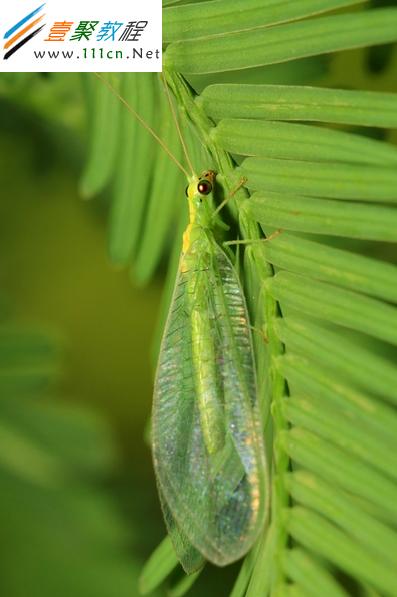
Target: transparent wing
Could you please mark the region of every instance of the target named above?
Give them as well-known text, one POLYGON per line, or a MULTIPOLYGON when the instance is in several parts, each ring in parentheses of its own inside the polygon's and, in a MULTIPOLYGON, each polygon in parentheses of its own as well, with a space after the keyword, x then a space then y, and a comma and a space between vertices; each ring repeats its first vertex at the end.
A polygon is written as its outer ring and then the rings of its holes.
POLYGON ((160 489, 159 490, 160 501, 167 529, 176 553, 184 570, 188 575, 201 569, 205 565, 205 560, 199 551, 195 549, 183 531, 176 522, 168 506, 160 489))
MULTIPOLYGON (((244 297, 232 264, 215 242, 208 238, 198 252, 191 251, 182 257, 170 311, 162 342, 155 386, 153 413, 153 449, 155 470, 163 501, 180 531, 205 558, 218 565, 225 565, 241 557, 252 545, 262 525, 265 512, 265 471, 264 450, 256 398, 255 376, 250 329, 244 297)), ((175 545, 178 557, 183 558, 175 545)))

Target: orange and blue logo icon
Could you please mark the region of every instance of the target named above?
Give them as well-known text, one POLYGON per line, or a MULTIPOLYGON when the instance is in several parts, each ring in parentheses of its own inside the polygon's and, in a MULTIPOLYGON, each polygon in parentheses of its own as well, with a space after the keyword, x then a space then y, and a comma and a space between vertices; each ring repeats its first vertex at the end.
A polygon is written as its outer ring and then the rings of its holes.
POLYGON ((54 0, 0 0, 0 39, 3 45, 0 57, 0 72, 161 72, 162 25, 161 27, 162 0, 151 0, 144 2, 125 2, 125 0, 111 0, 110 5, 96 0, 69 0, 65 3, 54 0))
POLYGON ((32 39, 42 30, 45 25, 42 21, 45 15, 43 12, 45 6, 45 2, 21 19, 8 30, 4 35, 4 47, 5 53, 2 59, 6 60, 32 39))

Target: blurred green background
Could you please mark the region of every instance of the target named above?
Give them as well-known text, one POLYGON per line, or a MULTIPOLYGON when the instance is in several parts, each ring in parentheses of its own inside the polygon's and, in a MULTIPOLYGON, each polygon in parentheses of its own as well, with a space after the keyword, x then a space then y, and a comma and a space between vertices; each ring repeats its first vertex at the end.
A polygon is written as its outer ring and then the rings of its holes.
MULTIPOLYGON (((40 528, 21 528, 21 536, 12 528, 9 509, 0 495, 2 525, 0 594, 6 596, 55 594, 74 595, 112 595, 137 594, 136 581, 141 563, 163 534, 148 450, 143 431, 150 409, 152 373, 149 349, 157 316, 160 284, 156 282, 144 290, 134 290, 126 272, 119 272, 110 266, 106 253, 105 224, 101 202, 84 203, 78 195, 77 186, 84 153, 82 138, 84 112, 79 77, 72 75, 58 76, 59 84, 38 75, 16 76, 16 98, 26 98, 25 106, 4 97, 1 104, 0 168, 3 193, 0 205, 1 279, 2 314, 6 329, 11 321, 23 330, 47 330, 59 351, 45 381, 41 380, 40 394, 32 399, 42 401, 43 387, 50 400, 67 405, 70 416, 69 442, 79 441, 74 429, 77 407, 97 413, 101 420, 89 418, 87 424, 95 434, 92 450, 103 452, 101 465, 79 480, 79 490, 90 491, 93 509, 105 506, 111 509, 109 519, 92 521, 94 533, 102 532, 102 526, 110 523, 120 527, 120 537, 103 538, 101 548, 114 549, 114 560, 122 549, 126 567, 104 583, 96 581, 89 589, 74 576, 89 577, 101 567, 100 560, 90 563, 92 552, 80 543, 96 541, 77 519, 69 521, 71 503, 59 487, 60 504, 52 500, 40 483, 34 487, 23 478, 27 488, 15 487, 11 506, 22 527, 22 517, 33 518, 40 528), (41 119, 42 104, 36 112, 34 94, 54 86, 59 88, 63 103, 52 97, 55 118, 41 119), (55 528, 50 516, 60 524, 75 525, 74 544, 67 546, 69 529, 55 528), (35 504, 26 492, 43 491, 35 504), (24 96, 25 84, 29 89, 29 97, 24 96), (102 418, 107 424, 103 430, 102 418)), ((38 366, 19 354, 13 367, 31 369, 38 366)), ((21 395, 36 393, 34 386, 22 389, 21 395)), ((77 500, 73 507, 84 509, 88 505, 77 500)), ((53 445, 46 445, 49 452, 56 451, 56 433, 53 445)), ((12 450, 12 443, 7 446, 5 434, 4 449, 12 450)), ((3 364, 2 370, 9 370, 9 363, 3 364)), ((24 350, 23 338, 20 353, 24 350)))
MULTIPOLYGON (((107 192, 91 201, 83 201, 77 189, 86 157, 86 113, 82 80, 80 74, 13 74, 0 78, 0 318, 0 597, 89 597, 138 596, 137 582, 142 563, 165 534, 145 434, 150 409, 154 363, 153 340, 158 320, 164 273, 161 267, 155 279, 144 289, 134 287, 128 271, 117 271, 107 257, 107 192)), ((397 89, 395 60, 386 46, 369 50, 351 51, 329 58, 266 69, 251 76, 257 81, 315 83, 321 85, 391 91, 397 89)), ((191 594, 202 595, 208 588, 216 595, 227 595, 236 571, 233 567, 220 573, 209 570, 195 586, 191 594)), ((208 81, 194 82, 200 88, 208 81)))

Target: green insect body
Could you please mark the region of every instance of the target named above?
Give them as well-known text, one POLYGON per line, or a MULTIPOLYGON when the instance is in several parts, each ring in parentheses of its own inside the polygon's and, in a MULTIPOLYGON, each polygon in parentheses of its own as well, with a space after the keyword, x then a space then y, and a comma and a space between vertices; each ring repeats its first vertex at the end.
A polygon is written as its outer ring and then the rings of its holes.
POLYGON ((239 559, 251 548, 263 525, 266 508, 264 445, 258 407, 252 341, 246 304, 237 274, 229 258, 216 240, 215 231, 220 218, 214 214, 212 191, 215 180, 214 172, 206 172, 199 178, 192 178, 187 190, 190 220, 184 235, 178 275, 161 346, 154 393, 152 438, 155 470, 166 523, 177 554, 185 571, 189 573, 201 567, 204 559, 221 566, 239 559))

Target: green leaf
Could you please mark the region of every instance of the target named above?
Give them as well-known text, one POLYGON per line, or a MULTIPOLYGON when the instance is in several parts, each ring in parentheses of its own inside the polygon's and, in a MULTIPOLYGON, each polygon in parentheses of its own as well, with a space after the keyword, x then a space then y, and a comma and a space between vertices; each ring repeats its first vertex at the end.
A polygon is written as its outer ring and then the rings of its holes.
POLYGON ((389 242, 397 242, 397 213, 395 209, 361 203, 357 203, 290 195, 287 190, 288 194, 271 192, 261 193, 254 193, 246 209, 263 228, 270 227, 301 232, 306 232, 321 235, 330 235, 389 242))
POLYGON ((307 358, 311 359, 321 367, 326 367, 335 373, 335 375, 342 376, 364 390, 366 389, 392 403, 397 404, 397 397, 394 389, 397 385, 397 371, 392 362, 378 355, 358 342, 341 335, 336 329, 330 330, 308 319, 289 317, 278 318, 275 324, 276 333, 289 351, 307 358))
POLYGON ((392 523, 396 522, 397 510, 396 502, 397 494, 396 485, 356 457, 346 453, 346 451, 335 446, 316 435, 305 430, 296 427, 280 436, 280 441, 293 460, 312 472, 356 496, 368 501, 369 506, 375 506, 377 515, 381 512, 385 519, 392 523), (371 477, 371 485, 367 485, 365 480, 371 477))
POLYGON ((145 595, 151 592, 159 585, 163 582, 179 563, 172 545, 170 538, 166 537, 151 555, 142 570, 139 582, 139 589, 141 594, 145 595))
POLYGON ((336 379, 333 371, 327 367, 315 366, 309 359, 290 353, 278 358, 275 362, 276 367, 282 372, 288 382, 289 387, 292 393, 298 396, 304 395, 310 401, 317 399, 326 409, 328 404, 332 411, 335 407, 339 412, 339 416, 343 417, 353 425, 360 425, 364 430, 364 434, 372 434, 375 442, 379 442, 383 445, 386 442, 389 449, 395 445, 397 422, 395 411, 380 401, 374 400, 371 396, 360 391, 348 384, 343 380, 336 379))
POLYGON ((362 460, 387 476, 396 480, 397 476, 394 471, 393 456, 385 448, 384 443, 369 425, 361 421, 354 424, 351 416, 346 416, 345 420, 341 421, 340 413, 332 405, 321 403, 321 406, 309 398, 301 398, 294 395, 290 399, 285 399, 281 405, 282 413, 294 426, 298 426, 317 434, 348 452, 358 457, 362 460))
POLYGON ((196 581, 198 577, 201 573, 201 570, 192 574, 183 576, 179 581, 169 588, 167 592, 170 597, 181 597, 187 593, 196 581))
POLYGON ((392 264, 351 252, 326 245, 283 232, 263 244, 263 252, 270 263, 289 271, 313 277, 326 282, 332 283, 386 300, 397 303, 397 267, 392 264))
MULTIPOLYGON (((109 251, 111 259, 115 264, 122 265, 128 264, 138 244, 150 181, 148 173, 154 150, 152 139, 148 132, 139 125, 128 111, 123 110, 122 123, 122 141, 119 150, 120 157, 115 173, 115 183, 114 198, 111 206, 109 240, 109 251), (139 143, 140 151, 136 150, 139 143)), ((122 91, 126 96, 126 101, 134 104, 144 120, 148 122, 153 122, 156 104, 155 83, 152 73, 139 78, 137 73, 129 73, 128 77, 122 77, 122 91)))
POLYGON ((362 581, 371 583, 379 590, 389 594, 393 593, 396 581, 395 575, 390 568, 372 557, 356 542, 351 539, 343 532, 322 517, 308 509, 301 507, 295 507, 290 510, 290 514, 287 523, 291 535, 309 549, 318 553, 349 572, 362 581))
POLYGON ((291 160, 301 160, 309 162, 340 162, 344 163, 378 165, 397 167, 397 148, 393 145, 344 132, 315 126, 277 122, 254 120, 222 119, 212 131, 214 141, 227 151, 238 155, 286 159, 291 160))
POLYGON ((248 597, 254 597, 263 594, 267 594, 271 586, 272 580, 272 572, 270 564, 263 571, 262 564, 270 561, 270 556, 273 552, 276 544, 275 537, 275 528, 271 525, 267 534, 263 537, 259 546, 255 564, 245 595, 248 597))
POLYGON ((308 285, 306 277, 284 272, 279 272, 270 280, 266 282, 268 289, 272 294, 282 305, 290 307, 303 313, 353 329, 392 343, 397 344, 397 312, 395 308, 382 302, 338 287, 313 280, 308 285))
MULTIPOLYGON (((133 275, 136 282, 143 285, 151 278, 166 248, 173 219, 177 217, 179 201, 183 202, 184 179, 181 173, 165 152, 160 148, 157 158, 146 209, 140 243, 133 268, 133 275)), ((161 120, 160 137, 166 141, 167 145, 177 159, 183 160, 183 154, 177 130, 173 122, 169 117, 169 107, 165 95, 161 94, 160 116, 161 120)))
POLYGON ((266 85, 232 84, 216 84, 206 87, 197 99, 199 104, 211 118, 218 120, 224 118, 260 118, 268 120, 300 120, 325 122, 367 126, 397 128, 397 107, 396 94, 375 92, 300 86, 296 85, 266 85))
POLYGON ((301 471, 296 471, 287 478, 287 485, 294 500, 302 505, 326 516, 361 544, 367 547, 373 558, 392 567, 395 561, 395 554, 397 550, 397 535, 383 523, 375 519, 363 509, 351 502, 348 495, 312 474, 301 471))
POLYGON ((359 201, 390 202, 397 202, 397 169, 393 167, 380 167, 351 164, 344 162, 343 164, 333 163, 311 162, 307 161, 263 158, 252 157, 245 159, 239 172, 248 179, 247 184, 248 188, 253 191, 271 191, 285 193, 304 194, 308 196, 355 200, 359 201))
POLYGON ((110 94, 104 85, 99 85, 94 82, 90 91, 92 105, 92 113, 90 117, 92 121, 90 143, 89 156, 83 172, 80 183, 80 190, 83 197, 90 198, 102 190, 109 183, 116 162, 118 147, 118 130, 120 114, 120 102, 110 94))
POLYGON ((286 572, 293 581, 300 583, 307 596, 317 597, 320 593, 324 597, 347 597, 348 594, 342 588, 334 579, 328 570, 321 566, 321 564, 317 559, 310 556, 307 552, 300 548, 297 548, 285 551, 283 564, 286 572))
POLYGON ((176 42, 169 45, 164 55, 164 63, 167 68, 187 74, 200 74, 248 68, 292 60, 309 56, 365 46, 393 42, 397 40, 397 9, 386 8, 358 13, 337 15, 311 19, 265 29, 258 29, 185 41, 176 42))
POLYGON ((165 9, 163 13, 163 42, 173 42, 185 39, 192 39, 269 26, 338 8, 359 3, 362 0, 306 0, 304 4, 299 0, 294 0, 284 3, 272 0, 264 7, 263 0, 234 0, 232 4, 227 0, 217 0, 205 3, 205 18, 203 18, 203 7, 199 4, 189 4, 185 6, 165 9))

